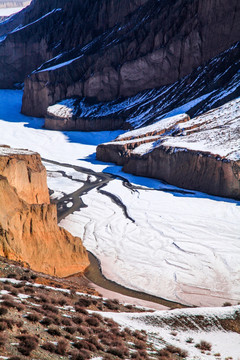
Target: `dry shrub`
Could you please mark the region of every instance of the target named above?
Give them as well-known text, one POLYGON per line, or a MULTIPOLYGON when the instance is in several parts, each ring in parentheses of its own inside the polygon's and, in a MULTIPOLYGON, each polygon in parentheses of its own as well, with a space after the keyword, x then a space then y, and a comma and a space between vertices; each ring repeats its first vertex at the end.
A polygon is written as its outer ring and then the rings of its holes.
POLYGON ((7 339, 6 335, 4 334, 0 334, 0 347, 4 347, 5 343, 7 339))
POLYGON ((74 341, 73 346, 76 348, 80 350, 84 349, 87 350, 91 351, 93 352, 97 350, 96 346, 93 344, 85 340, 81 340, 76 342, 75 343, 74 341))
POLYGON ((68 303, 66 299, 64 298, 62 298, 58 300, 57 303, 61 306, 63 306, 67 304, 68 303))
POLYGON ((209 351, 213 348, 212 347, 211 343, 208 342, 204 340, 203 340, 201 341, 199 342, 201 343, 196 344, 195 347, 201 349, 199 350, 209 351))
POLYGON ((38 346, 38 340, 35 336, 27 335, 21 335, 17 337, 20 341, 20 343, 18 347, 18 351, 22 354, 26 356, 29 356, 33 350, 35 350, 38 346))
POLYGON ((1 318, 0 320, 0 324, 5 323, 7 324, 7 328, 11 330, 12 330, 12 329, 14 325, 14 323, 13 319, 5 318, 1 318))
POLYGON ((96 346, 97 350, 105 351, 104 350, 104 346, 103 348, 102 344, 100 344, 97 337, 95 336, 90 336, 90 337, 86 339, 89 343, 91 343, 96 346))
POLYGON ((82 314, 87 315, 88 315, 88 313, 82 306, 76 305, 75 306, 75 311, 82 314))
POLYGON ((224 304, 223 302, 223 307, 226 307, 231 306, 233 305, 229 302, 225 302, 224 304))
POLYGON ((61 320, 61 324, 67 326, 72 326, 72 320, 66 317, 63 317, 61 320))
POLYGON ((55 306, 48 304, 43 304, 42 306, 43 310, 48 311, 53 313, 58 314, 59 311, 58 310, 55 306))
POLYGON ((188 352, 187 351, 175 346, 171 345, 167 345, 166 348, 167 351, 173 354, 176 354, 181 357, 186 357, 188 356, 188 352))
POLYGON ((5 315, 7 314, 8 310, 7 308, 1 307, 0 308, 0 316, 5 315))
MULTIPOLYGON (((77 352, 75 351, 71 352, 71 360, 89 360, 90 358, 90 354, 87 350, 83 349, 77 352)), ((106 357, 103 358, 106 359, 106 357)))
POLYGON ((129 349, 124 346, 120 346, 122 347, 108 347, 110 348, 106 351, 113 355, 118 356, 118 357, 123 359, 127 356, 129 355, 129 349))
POLYGON ((88 336, 90 332, 88 328, 83 326, 79 326, 77 329, 77 330, 79 333, 80 334, 84 336, 88 336))
POLYGON ((43 318, 43 320, 41 322, 41 324, 48 326, 52 324, 53 324, 53 320, 51 318, 47 317, 43 318))
POLYGON ((136 348, 139 349, 145 349, 146 347, 146 342, 145 342, 141 340, 136 340, 134 343, 136 348))
POLYGON ((109 299, 105 301, 105 306, 110 310, 118 310, 119 308, 119 302, 114 301, 116 300, 111 300, 109 299))
POLYGON ((107 326, 111 327, 112 328, 118 328, 119 326, 113 319, 109 318, 110 319, 106 318, 105 319, 107 326))
POLYGON ((84 317, 79 315, 74 317, 73 316, 72 320, 74 323, 79 325, 84 321, 84 317))
POLYGON ((25 286, 24 289, 25 293, 30 294, 34 294, 35 292, 35 288, 32 288, 34 287, 27 285, 29 286, 25 286))
POLYGON ((78 329, 74 326, 68 326, 64 327, 64 330, 70 334, 73 335, 77 330, 78 329))
POLYGON ((49 327, 47 331, 50 335, 55 336, 61 336, 61 333, 59 329, 55 327, 50 327, 50 329, 49 327))
POLYGON ((34 322, 39 322, 41 319, 40 315, 36 313, 31 313, 27 315, 26 318, 27 319, 30 321, 36 323, 34 322))
POLYGON ((79 298, 77 302, 75 302, 76 307, 77 306, 84 307, 88 307, 92 304, 92 300, 90 299, 84 298, 80 298, 80 300, 79 298))
POLYGON ((100 321, 95 317, 90 317, 85 320, 89 326, 91 326, 96 327, 100 325, 100 321))
POLYGON ((5 331, 8 327, 6 322, 1 322, 0 325, 0 332, 5 331))
POLYGON ((53 343, 49 342, 44 343, 41 347, 43 348, 43 349, 52 353, 55 353, 56 351, 56 347, 53 343))
POLYGON ((56 347, 56 353, 60 355, 66 355, 67 352, 69 348, 69 342, 63 338, 61 338, 58 342, 57 346, 56 347))
POLYGON ((13 288, 12 289, 10 292, 11 294, 12 295, 16 297, 19 293, 19 291, 17 289, 13 288))
POLYGON ((141 331, 137 330, 135 331, 134 331, 132 335, 139 340, 146 341, 147 335, 146 337, 146 333, 143 331, 139 332, 141 331))
POLYGON ((15 273, 9 273, 7 276, 7 278, 12 278, 17 279, 18 277, 19 276, 15 273))

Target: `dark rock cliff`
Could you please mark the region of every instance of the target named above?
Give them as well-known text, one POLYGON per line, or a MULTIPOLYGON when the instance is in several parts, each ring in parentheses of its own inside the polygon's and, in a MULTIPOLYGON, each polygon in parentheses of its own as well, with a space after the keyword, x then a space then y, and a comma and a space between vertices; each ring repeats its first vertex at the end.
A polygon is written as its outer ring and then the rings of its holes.
MULTIPOLYGON (((225 1, 215 0, 175 0, 171 1, 163 0, 106 0, 102 1, 92 0, 88 1, 76 0, 70 2, 54 1, 47 8, 46 1, 34 1, 32 13, 39 15, 40 20, 8 35, 0 44, 0 58, 5 69, 0 78, 0 87, 11 87, 14 83, 23 81, 25 76, 34 71, 26 80, 22 110, 25 114, 40 116, 45 115, 48 106, 60 100, 74 96, 94 98, 100 101, 107 101, 122 97, 132 96, 141 91, 173 83, 190 73, 194 69, 228 48, 239 39, 239 23, 240 5, 238 0, 225 1), (43 8, 47 12, 57 9, 47 16, 43 17, 43 8)), ((26 15, 23 22, 25 26, 29 21, 26 15)), ((4 27, 0 25, 0 33, 4 31, 4 27)))

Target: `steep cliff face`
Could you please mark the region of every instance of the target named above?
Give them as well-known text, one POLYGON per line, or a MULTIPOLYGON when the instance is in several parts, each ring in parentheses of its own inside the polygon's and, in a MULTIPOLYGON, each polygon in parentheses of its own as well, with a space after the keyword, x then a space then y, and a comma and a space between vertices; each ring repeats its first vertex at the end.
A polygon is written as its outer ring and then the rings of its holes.
POLYGON ((28 72, 35 71, 26 79, 22 110, 25 114, 40 116, 45 115, 47 107, 61 100, 74 96, 84 97, 104 101, 134 95, 140 91, 173 83, 221 52, 227 49, 235 42, 239 40, 239 18, 240 6, 238 1, 200 0, 195 1, 181 0, 168 1, 146 0, 105 0, 100 2, 96 0, 87 1, 77 0, 66 3, 59 1, 51 2, 51 11, 47 6, 44 16, 43 11, 47 1, 35 0, 30 13, 34 14, 34 21, 29 22, 29 15, 24 16, 24 25, 17 30, 7 34, 6 38, 0 44, 0 59, 4 60, 3 66, 8 64, 0 80, 0 87, 12 86, 13 83, 22 81, 28 72), (18 80, 13 74, 13 69, 18 76, 18 80))
POLYGON ((46 186, 47 176, 45 167, 42 165, 40 155, 29 151, 23 151, 19 152, 18 150, 11 149, 7 147, 0 147, 0 174, 8 179, 10 185, 16 188, 19 197, 30 204, 35 204, 50 203, 48 190, 46 186))
POLYGON ((97 146, 97 158, 107 162, 111 161, 123 166, 123 170, 137 175, 158 178, 176 186, 205 192, 215 195, 240 199, 240 129, 239 125, 240 113, 240 100, 238 99, 191 120, 185 114, 165 119, 141 129, 131 131, 120 136, 115 141, 97 146))
POLYGON ((83 271, 89 264, 87 253, 80 239, 74 237, 64 229, 58 227, 56 206, 49 203, 48 191, 46 181, 46 173, 40 159, 39 155, 31 152, 0 147, 0 245, 0 254, 11 259, 23 261, 31 266, 34 270, 58 276, 64 276, 83 271), (26 186, 23 192, 24 182, 26 186))

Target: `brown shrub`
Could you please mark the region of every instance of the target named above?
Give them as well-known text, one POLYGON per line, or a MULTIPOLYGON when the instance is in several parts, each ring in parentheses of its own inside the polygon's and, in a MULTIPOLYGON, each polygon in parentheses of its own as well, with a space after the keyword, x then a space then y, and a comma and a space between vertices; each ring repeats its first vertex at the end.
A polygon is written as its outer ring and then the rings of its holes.
POLYGON ((118 310, 119 308, 119 301, 117 304, 116 301, 109 299, 108 298, 105 302, 105 306, 110 310, 118 310))
POLYGON ((61 306, 63 306, 67 304, 67 300, 64 298, 62 298, 58 300, 57 303, 61 306))
POLYGON ((76 307, 77 306, 84 307, 88 307, 92 304, 92 300, 90 299, 84 298, 80 298, 80 300, 79 298, 77 302, 75 302, 76 307))
POLYGON ((18 347, 18 351, 22 354, 26 356, 29 356, 33 350, 35 350, 38 346, 38 339, 34 336, 26 335, 22 335, 17 337, 20 341, 20 343, 18 347))
POLYGON ((82 316, 76 316, 72 318, 72 321, 76 324, 80 325, 84 320, 84 317, 82 316))
POLYGON ((7 278, 13 278, 17 279, 18 277, 19 276, 15 273, 9 273, 7 276, 7 278))
POLYGON ((196 344, 195 347, 201 349, 199 350, 209 351, 213 348, 212 347, 211 343, 210 343, 206 341, 202 340, 202 341, 199 342, 201 343, 196 344))
POLYGON ((70 334, 73 335, 77 330, 78 329, 74 326, 68 326, 64 327, 64 330, 70 334))
POLYGON ((0 332, 5 331, 8 327, 6 322, 1 322, 0 325, 0 332))
POLYGON ((123 346, 121 347, 108 347, 110 348, 106 351, 113 355, 118 356, 118 357, 123 359, 124 357, 129 355, 129 349, 123 346))
POLYGON ((141 332, 137 330, 135 331, 134 331, 132 335, 139 340, 146 341, 147 335, 146 337, 146 333, 142 331, 143 332, 141 332))
POLYGON ((39 322, 41 320, 41 316, 39 314, 35 313, 29 313, 31 314, 27 314, 26 319, 28 319, 30 321, 36 323, 34 322, 39 322))
POLYGON ((99 342, 97 337, 95 336, 90 336, 90 337, 86 339, 89 343, 91 343, 96 346, 97 349, 103 351, 104 351, 104 348, 100 342, 99 342))
POLYGON ((59 311, 58 310, 55 306, 48 304, 43 304, 42 306, 43 310, 49 311, 53 313, 58 314, 59 311))
MULTIPOLYGON (((90 359, 90 355, 89 351, 88 351, 84 349, 81 349, 83 350, 77 352, 75 351, 71 352, 71 360, 88 360, 90 359)), ((106 357, 103 358, 106 359, 106 357)))
POLYGON ((81 340, 76 342, 75 343, 74 341, 73 346, 76 348, 80 350, 85 349, 93 352, 97 350, 96 346, 93 344, 85 340, 81 340))
POLYGON ((231 306, 233 305, 229 302, 225 302, 224 304, 223 302, 223 307, 226 307, 231 306))
POLYGON ((134 343, 136 348, 139 349, 145 349, 146 347, 146 342, 145 342, 141 340, 136 340, 134 343))
POLYGON ((41 347, 43 348, 43 349, 52 353, 55 353, 56 351, 56 347, 53 343, 49 342, 44 343, 41 347))
POLYGON ((5 323, 7 324, 8 329, 12 330, 13 326, 14 326, 14 322, 13 319, 5 318, 1 318, 0 320, 0 324, 5 323))
POLYGON ((6 315, 8 311, 9 310, 3 307, 0 307, 0 316, 5 315, 6 315))
POLYGON ((88 313, 82 306, 76 305, 75 306, 75 311, 82 314, 87 315, 88 315, 88 313))
POLYGON ((171 353, 176 354, 181 357, 186 357, 188 356, 188 352, 178 347, 171 345, 167 345, 166 348, 166 350, 170 352, 171 353))
POLYGON ((61 319, 61 324, 67 326, 72 326, 72 320, 70 318, 64 317, 61 319))
POLYGON ((55 336, 61 336, 61 333, 59 329, 55 327, 50 327, 50 329, 49 327, 47 331, 50 335, 55 336))
POLYGON ((32 288, 34 287, 27 285, 29 286, 25 286, 24 289, 25 293, 30 294, 34 294, 35 292, 35 288, 32 288))
POLYGON ((0 347, 4 347, 5 343, 7 339, 6 335, 4 334, 0 334, 0 347))
POLYGON ((48 326, 52 324, 53 324, 53 320, 51 318, 47 317, 46 317, 45 318, 44 317, 42 321, 41 319, 41 324, 48 326))
POLYGON ((95 317, 90 317, 85 320, 88 325, 91 326, 96 327, 100 325, 100 321, 95 317))
POLYGON ((80 334, 84 336, 88 336, 90 332, 88 328, 83 326, 79 326, 77 329, 77 330, 79 333, 80 334))
POLYGON ((61 338, 58 342, 57 346, 56 347, 56 353, 60 355, 66 355, 67 352, 69 348, 69 342, 63 338, 61 338))

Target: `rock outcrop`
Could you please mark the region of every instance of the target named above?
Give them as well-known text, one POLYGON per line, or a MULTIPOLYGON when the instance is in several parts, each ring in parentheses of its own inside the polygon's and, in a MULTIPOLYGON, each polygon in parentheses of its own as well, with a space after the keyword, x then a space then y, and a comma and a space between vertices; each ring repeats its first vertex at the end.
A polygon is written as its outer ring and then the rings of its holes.
POLYGON ((215 0, 198 0, 194 1, 182 0, 167 1, 149 0, 91 0, 87 2, 83 0, 73 0, 69 3, 61 0, 47 1, 35 0, 30 6, 32 12, 23 13, 19 28, 9 31, 8 25, 0 26, 0 34, 4 32, 6 37, 0 44, 0 64, 4 69, 0 77, 0 87, 11 87, 17 82, 22 82, 26 76, 22 110, 27 115, 44 116, 48 106, 64 99, 76 96, 103 101, 109 101, 118 98, 131 96, 145 90, 171 84, 180 79, 239 40, 239 20, 240 6, 238 0, 223 1, 215 0))
POLYGON ((97 160, 111 161, 123 166, 123 170, 140 176, 152 177, 163 180, 173 185, 204 192, 214 195, 240 199, 240 129, 239 125, 240 113, 240 100, 238 99, 191 120, 185 115, 180 115, 160 121, 147 127, 125 133, 112 142, 99 145, 97 149, 97 160))
POLYGON ((52 275, 63 277, 75 273, 83 271, 89 264, 88 256, 85 249, 82 244, 81 239, 74 237, 63 228, 58 227, 57 222, 57 214, 56 205, 50 204, 46 180, 46 172, 43 166, 39 155, 25 150, 17 150, 6 147, 0 147, 0 251, 0 255, 29 264, 32 269, 52 275))

